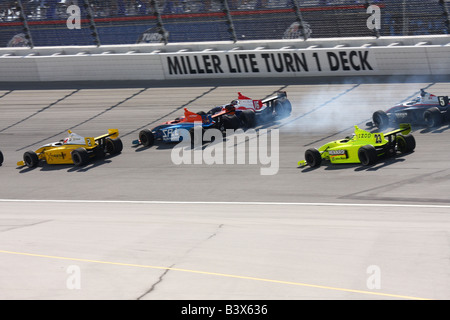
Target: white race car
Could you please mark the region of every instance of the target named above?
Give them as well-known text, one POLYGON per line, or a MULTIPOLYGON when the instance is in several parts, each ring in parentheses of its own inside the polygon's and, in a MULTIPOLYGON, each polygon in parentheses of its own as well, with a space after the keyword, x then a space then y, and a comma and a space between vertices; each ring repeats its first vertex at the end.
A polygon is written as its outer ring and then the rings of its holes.
POLYGON ((234 120, 230 117, 231 121, 237 122, 234 127, 244 127, 248 128, 257 126, 257 125, 284 118, 290 116, 292 110, 292 106, 290 102, 287 98, 287 93, 284 91, 279 91, 273 96, 263 99, 258 99, 256 100, 243 95, 238 91, 238 98, 231 101, 231 103, 220 106, 216 106, 206 113, 213 115, 230 108, 234 108, 236 120, 234 120), (243 125, 239 125, 240 122, 243 125))
POLYGON ((373 127, 377 127, 380 129, 384 129, 390 126, 390 125, 395 126, 401 123, 407 123, 425 126, 430 128, 439 126, 446 122, 450 121, 449 102, 449 96, 437 96, 429 93, 422 89, 420 91, 420 95, 410 101, 396 105, 386 111, 380 110, 373 113, 372 122, 368 122, 366 126, 373 127))

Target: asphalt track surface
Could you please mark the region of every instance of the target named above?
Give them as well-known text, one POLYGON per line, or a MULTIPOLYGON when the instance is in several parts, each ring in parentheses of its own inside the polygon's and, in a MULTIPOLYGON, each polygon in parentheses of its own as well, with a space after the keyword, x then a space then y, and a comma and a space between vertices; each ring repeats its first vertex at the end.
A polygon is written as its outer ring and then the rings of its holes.
POLYGON ((422 87, 437 95, 450 94, 450 81, 379 81, 363 82, 344 79, 328 83, 298 83, 222 84, 192 83, 188 85, 85 86, 2 88, 0 92, 0 149, 6 158, 0 169, 0 299, 224 299, 265 300, 334 299, 450 299, 449 251, 450 205, 449 124, 433 130, 413 128, 417 146, 414 152, 364 167, 357 165, 324 165, 316 169, 297 167, 306 149, 352 134, 354 124, 364 128, 373 111, 386 108, 415 96, 422 87), (140 130, 181 115, 184 107, 196 112, 231 101, 239 91, 250 97, 265 98, 278 90, 286 90, 294 108, 290 117, 261 129, 279 129, 279 148, 274 145, 271 165, 280 160, 273 175, 261 175, 261 168, 270 167, 259 158, 257 164, 175 164, 172 159, 173 145, 161 144, 148 148, 131 146, 140 130), (125 148, 120 155, 96 161, 84 167, 40 164, 35 170, 16 166, 24 152, 63 138, 69 129, 83 136, 98 136, 109 128, 118 128, 125 148))

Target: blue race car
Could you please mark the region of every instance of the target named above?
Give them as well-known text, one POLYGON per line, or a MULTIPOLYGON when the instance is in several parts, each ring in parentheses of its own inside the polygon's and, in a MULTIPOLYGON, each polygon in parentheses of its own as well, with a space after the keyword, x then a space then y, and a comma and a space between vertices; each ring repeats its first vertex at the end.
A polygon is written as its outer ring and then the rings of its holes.
POLYGON ((132 142, 133 145, 141 145, 147 147, 152 146, 155 142, 157 140, 165 142, 180 142, 183 138, 180 129, 188 130, 192 142, 195 142, 194 128, 197 124, 201 124, 203 130, 211 128, 216 128, 223 132, 227 129, 237 129, 244 126, 246 112, 240 113, 239 118, 235 113, 235 108, 231 105, 222 111, 213 115, 202 112, 196 113, 189 111, 186 107, 184 110, 184 117, 180 117, 170 121, 161 124, 151 129, 144 129, 139 132, 139 139, 132 142))
POLYGON ((419 96, 410 101, 396 105, 386 111, 380 110, 373 112, 372 121, 365 124, 370 127, 376 127, 382 130, 390 126, 390 125, 395 126, 401 123, 410 123, 415 125, 424 126, 431 128, 440 126, 445 123, 450 121, 449 98, 448 96, 437 96, 429 93, 422 89, 421 88, 419 96))
POLYGON ((194 122, 200 122, 204 130, 211 128, 215 128, 225 133, 227 129, 237 129, 241 128, 245 130, 256 126, 262 124, 289 116, 293 109, 285 91, 279 91, 276 95, 260 100, 255 100, 238 93, 238 99, 233 100, 231 103, 215 107, 207 112, 201 112, 195 113, 190 111, 185 108, 185 116, 161 124, 152 129, 145 129, 139 132, 139 139, 133 141, 133 145, 142 145, 148 147, 152 146, 157 139, 166 142, 178 142, 182 140, 179 129, 184 129, 190 132, 191 141, 195 142, 196 135, 193 134, 194 130, 194 122))

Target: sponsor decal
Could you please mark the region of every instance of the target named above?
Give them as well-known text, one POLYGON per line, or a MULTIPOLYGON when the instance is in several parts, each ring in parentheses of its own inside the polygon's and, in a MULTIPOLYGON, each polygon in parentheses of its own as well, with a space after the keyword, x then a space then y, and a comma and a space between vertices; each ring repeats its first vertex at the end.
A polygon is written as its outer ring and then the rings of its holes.
POLYGON ((346 150, 330 150, 328 153, 333 156, 338 155, 344 155, 346 154, 346 150))
POLYGON ((340 150, 329 150, 328 153, 332 159, 336 160, 339 159, 347 159, 348 157, 348 155, 347 150, 342 149, 340 150))
MULTIPOLYGON (((138 44, 147 43, 163 43, 164 39, 162 34, 158 32, 158 28, 156 27, 152 27, 143 32, 138 39, 136 43, 138 44)), ((169 34, 167 31, 167 36, 168 38, 169 34)))
POLYGON ((175 142, 180 140, 180 136, 177 128, 169 128, 167 129, 162 129, 162 137, 163 141, 168 141, 175 142))
POLYGON ((404 112, 399 112, 395 113, 395 116, 398 118, 406 118, 408 115, 408 113, 404 112))
POLYGON ((47 153, 48 160, 46 161, 51 162, 60 160, 64 160, 66 156, 67 155, 63 152, 59 153, 53 153, 49 152, 51 153, 47 153))

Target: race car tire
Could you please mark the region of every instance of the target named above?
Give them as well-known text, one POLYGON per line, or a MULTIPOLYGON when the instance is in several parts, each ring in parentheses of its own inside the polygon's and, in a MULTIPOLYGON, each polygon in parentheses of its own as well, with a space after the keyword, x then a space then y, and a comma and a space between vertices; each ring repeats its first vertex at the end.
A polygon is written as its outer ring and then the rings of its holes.
POLYGON ((307 164, 311 167, 318 167, 321 165, 322 159, 320 152, 316 149, 315 148, 311 148, 305 151, 305 160, 307 164))
POLYGON ((112 138, 108 138, 105 140, 106 144, 106 153, 113 155, 121 153, 123 149, 123 144, 120 138, 110 139, 112 138))
POLYGON ((252 110, 245 110, 240 113, 240 120, 242 121, 244 129, 248 129, 253 128, 256 126, 256 116, 254 111, 252 110))
POLYGON ((34 168, 38 165, 39 161, 38 155, 33 151, 26 151, 23 156, 23 160, 26 166, 30 168, 34 168))
POLYGON ((239 128, 240 128, 241 124, 237 116, 235 114, 233 115, 227 115, 226 118, 227 116, 230 120, 231 128, 229 129, 233 129, 235 130, 239 128))
POLYGON ((415 148, 416 146, 416 142, 414 136, 410 134, 406 135, 398 135, 396 138, 397 148, 399 152, 403 154, 406 153, 412 152, 415 148))
POLYGON ((89 156, 88 151, 84 148, 78 148, 74 150, 71 153, 72 160, 75 166, 83 166, 89 163, 89 156))
POLYGON ((382 110, 379 110, 374 112, 372 117, 373 123, 375 126, 382 130, 388 127, 389 125, 389 118, 386 112, 382 110))
POLYGON ((272 108, 267 108, 263 110, 258 112, 257 123, 258 124, 263 124, 273 121, 275 113, 274 113, 272 108))
POLYGON ((444 120, 445 123, 449 123, 450 121, 450 109, 448 109, 444 112, 443 116, 444 120))
POLYGON ((155 139, 154 135, 152 131, 148 129, 143 129, 145 130, 140 131, 139 135, 139 139, 141 144, 146 147, 151 147, 154 143, 155 139))
POLYGON ((105 150, 102 148, 98 146, 99 147, 94 148, 93 151, 94 157, 97 159, 104 159, 106 154, 105 150))
POLYGON ((287 117, 291 114, 292 110, 292 106, 289 100, 285 99, 287 100, 281 101, 276 100, 274 107, 276 113, 279 118, 283 118, 287 117))
POLYGON ((359 148, 358 153, 358 157, 362 165, 366 166, 375 164, 377 161, 377 152, 374 146, 370 145, 366 145, 359 148))
POLYGON ((1 166, 4 160, 4 158, 2 153, 0 150, 0 166, 1 166))
POLYGON ((223 132, 224 132, 228 129, 232 129, 235 130, 239 128, 240 126, 240 122, 237 116, 235 115, 223 115, 221 119, 221 123, 219 129, 223 132))
POLYGON ((443 117, 440 111, 437 107, 433 107, 426 110, 423 115, 424 120, 428 128, 432 128, 437 127, 441 125, 443 121, 443 117))

